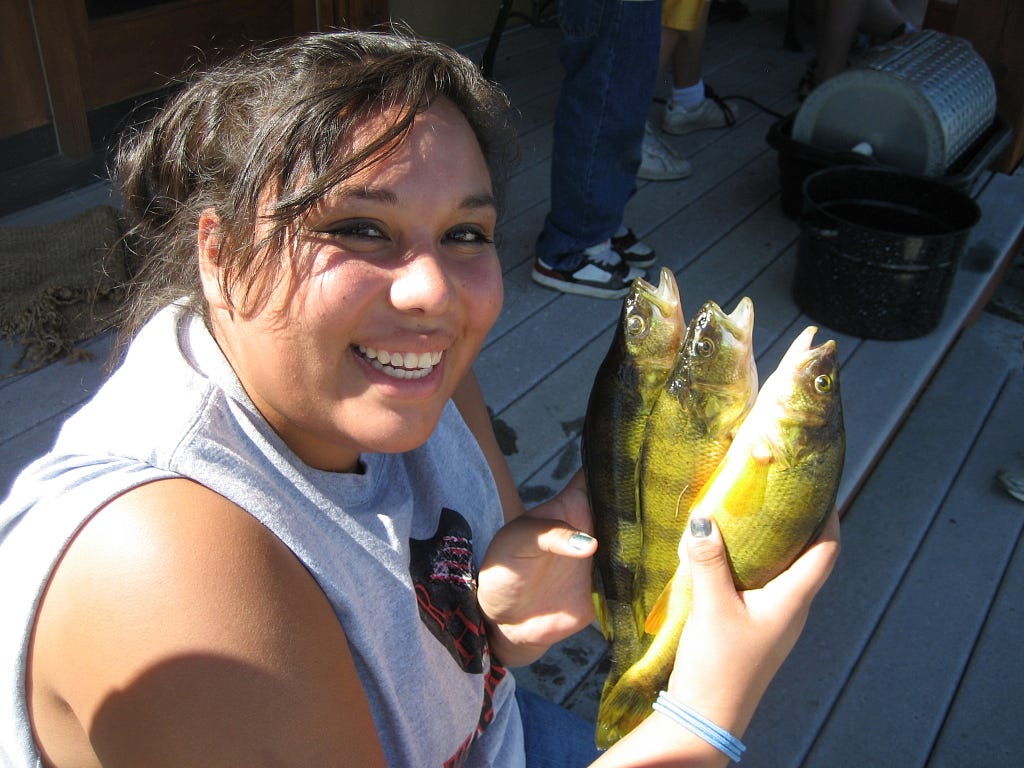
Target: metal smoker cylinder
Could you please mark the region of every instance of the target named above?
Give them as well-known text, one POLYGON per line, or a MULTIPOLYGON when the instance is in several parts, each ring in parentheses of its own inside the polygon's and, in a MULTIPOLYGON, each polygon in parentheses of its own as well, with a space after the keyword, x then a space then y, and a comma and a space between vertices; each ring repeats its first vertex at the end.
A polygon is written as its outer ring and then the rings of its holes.
POLYGON ((832 151, 859 151, 871 153, 882 164, 923 176, 940 176, 994 123, 996 103, 995 83, 986 64, 966 40, 930 30, 918 30, 867 52, 860 62, 814 89, 796 114, 792 128, 793 140, 832 151))

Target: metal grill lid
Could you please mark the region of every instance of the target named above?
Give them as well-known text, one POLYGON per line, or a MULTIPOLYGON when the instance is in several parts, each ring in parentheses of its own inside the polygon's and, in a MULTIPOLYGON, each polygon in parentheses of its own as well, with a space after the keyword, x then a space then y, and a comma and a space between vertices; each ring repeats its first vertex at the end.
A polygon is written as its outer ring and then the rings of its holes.
POLYGON ((815 88, 793 118, 792 137, 797 141, 831 151, 859 151, 872 153, 881 163, 921 175, 936 176, 944 174, 957 158, 991 125, 995 117, 996 98, 995 83, 986 64, 966 40, 931 30, 921 30, 903 35, 891 43, 871 49, 860 62, 815 88))

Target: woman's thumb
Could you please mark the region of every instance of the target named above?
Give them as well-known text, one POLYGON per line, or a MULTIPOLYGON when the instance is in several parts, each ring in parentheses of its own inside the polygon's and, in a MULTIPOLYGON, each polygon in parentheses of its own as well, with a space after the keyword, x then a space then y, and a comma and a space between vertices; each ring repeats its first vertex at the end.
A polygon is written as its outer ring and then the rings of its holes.
POLYGON ((689 564, 695 595, 708 588, 735 591, 731 569, 726 554, 726 549, 720 532, 712 517, 691 517, 687 532, 682 541, 689 564))
POLYGON ((597 548, 598 542, 594 537, 587 533, 571 527, 559 520, 547 520, 538 524, 539 528, 537 542, 538 548, 542 551, 557 555, 580 558, 593 555, 597 548))

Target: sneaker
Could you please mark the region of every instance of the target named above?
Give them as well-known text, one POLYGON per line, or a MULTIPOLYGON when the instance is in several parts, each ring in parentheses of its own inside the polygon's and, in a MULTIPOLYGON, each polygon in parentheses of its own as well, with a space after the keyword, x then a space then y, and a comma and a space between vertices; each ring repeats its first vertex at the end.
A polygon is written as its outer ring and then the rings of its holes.
POLYGON ((535 258, 532 279, 540 285, 567 293, 610 299, 622 298, 629 292, 631 284, 634 279, 645 275, 644 270, 630 267, 610 246, 610 241, 605 242, 584 251, 584 262, 573 271, 558 270, 545 264, 539 257, 535 258))
POLYGON ((632 229, 623 226, 617 234, 610 239, 611 248, 631 267, 648 267, 654 264, 656 257, 654 249, 638 239, 632 229))
POLYGON ((706 97, 700 106, 690 110, 674 105, 671 101, 667 104, 663 115, 662 128, 665 132, 674 135, 682 135, 704 129, 729 127, 736 122, 737 110, 715 94, 711 89, 707 88, 706 97))
POLYGON ((692 169, 690 163, 679 155, 659 138, 648 122, 645 126, 645 132, 642 144, 642 161, 637 173, 638 178, 651 181, 666 181, 682 179, 691 175, 692 169))

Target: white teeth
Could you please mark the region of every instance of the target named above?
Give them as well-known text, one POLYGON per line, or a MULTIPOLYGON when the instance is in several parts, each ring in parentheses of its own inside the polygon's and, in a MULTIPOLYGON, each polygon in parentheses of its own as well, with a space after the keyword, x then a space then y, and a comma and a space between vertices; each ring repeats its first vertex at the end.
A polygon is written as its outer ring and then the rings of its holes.
POLYGON ((396 378, 405 379, 417 379, 428 375, 440 361, 443 355, 441 351, 417 353, 413 352, 390 352, 358 345, 358 349, 371 363, 374 368, 396 378))

